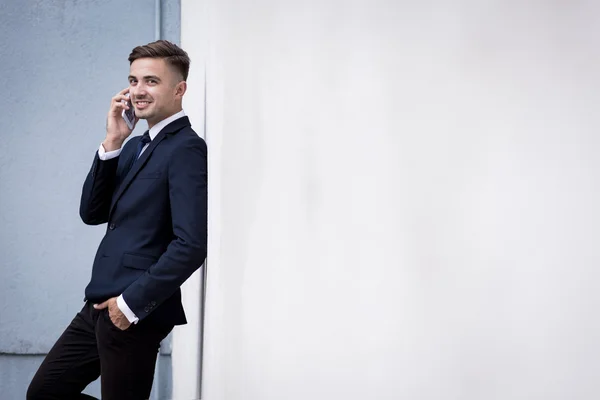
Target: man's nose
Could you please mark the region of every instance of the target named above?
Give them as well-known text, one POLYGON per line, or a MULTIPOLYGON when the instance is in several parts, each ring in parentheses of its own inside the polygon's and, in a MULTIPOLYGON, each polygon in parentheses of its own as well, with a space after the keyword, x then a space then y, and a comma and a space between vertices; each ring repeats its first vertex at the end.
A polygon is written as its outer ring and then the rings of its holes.
POLYGON ((146 89, 144 85, 143 84, 139 84, 134 87, 130 87, 130 97, 133 99, 143 97, 146 95, 146 89))

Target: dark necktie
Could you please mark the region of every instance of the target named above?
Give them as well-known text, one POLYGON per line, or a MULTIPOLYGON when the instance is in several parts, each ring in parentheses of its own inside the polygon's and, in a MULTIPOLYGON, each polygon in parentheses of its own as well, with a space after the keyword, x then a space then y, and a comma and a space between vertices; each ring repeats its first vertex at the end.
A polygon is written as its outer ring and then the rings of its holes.
POLYGON ((139 157, 145 145, 151 142, 151 139, 149 135, 149 131, 146 131, 139 140, 136 153, 135 158, 132 159, 128 171, 131 170, 131 169, 139 157))
POLYGON ((149 131, 146 131, 142 136, 138 144, 137 149, 136 156, 133 162, 135 163, 139 157, 145 145, 151 142, 151 139, 149 135, 149 131))

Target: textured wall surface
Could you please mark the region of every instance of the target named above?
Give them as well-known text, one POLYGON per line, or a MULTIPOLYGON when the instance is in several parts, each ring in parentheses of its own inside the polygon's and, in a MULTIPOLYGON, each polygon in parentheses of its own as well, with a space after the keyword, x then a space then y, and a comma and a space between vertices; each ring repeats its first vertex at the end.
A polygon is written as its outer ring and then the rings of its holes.
MULTIPOLYGON (((32 376, 43 355, 47 351, 83 304, 83 291, 90 277, 93 256, 106 226, 86 227, 77 216, 82 183, 90 167, 94 153, 104 136, 105 119, 111 97, 127 85, 128 64, 127 57, 133 47, 154 40, 155 5, 153 0, 116 1, 3 0, 0 4, 0 84, 4 94, 0 97, 0 128, 2 143, 0 152, 0 388, 10 388, 8 398, 23 398, 27 378, 32 376), (31 354, 19 359, 21 354, 31 354)), ((179 43, 179 1, 163 1, 162 37, 179 43)), ((146 123, 140 123, 134 135, 143 132, 146 123)), ((161 362, 170 364, 170 357, 162 356, 161 362)), ((166 389, 171 383, 161 382, 166 389)))
POLYGON ((207 136, 210 147, 210 230, 203 373, 203 400, 365 400, 555 400, 600 398, 599 245, 600 231, 600 134, 600 3, 592 1, 351 1, 208 0, 207 136))

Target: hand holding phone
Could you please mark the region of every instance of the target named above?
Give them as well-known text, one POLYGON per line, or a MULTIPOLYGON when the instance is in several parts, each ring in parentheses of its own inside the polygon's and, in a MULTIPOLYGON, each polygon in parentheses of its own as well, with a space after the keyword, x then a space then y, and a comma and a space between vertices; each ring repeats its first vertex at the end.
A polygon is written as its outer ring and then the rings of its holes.
POLYGON ((128 109, 123 109, 122 114, 123 119, 124 119, 127 124, 128 127, 132 130, 134 129, 136 121, 135 111, 131 101, 129 99, 129 93, 126 93, 127 101, 123 100, 123 104, 124 102, 128 107, 128 109))
POLYGON ((129 86, 116 94, 111 100, 111 105, 107 116, 106 133, 106 138, 103 144, 106 151, 111 151, 121 148, 122 144, 131 134, 138 120, 136 116, 132 105, 129 99, 129 86))

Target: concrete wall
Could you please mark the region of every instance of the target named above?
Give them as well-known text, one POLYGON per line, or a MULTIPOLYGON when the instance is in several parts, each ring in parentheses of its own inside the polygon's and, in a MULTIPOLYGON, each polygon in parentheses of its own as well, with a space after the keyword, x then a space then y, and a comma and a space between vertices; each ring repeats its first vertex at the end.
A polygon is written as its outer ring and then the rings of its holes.
MULTIPOLYGON (((0 128, 2 143, 0 154, 0 384, 3 398, 23 398, 27 385, 45 354, 82 305, 83 291, 90 277, 93 256, 106 227, 86 227, 78 217, 78 205, 82 184, 97 148, 104 136, 105 119, 111 97, 127 85, 128 64, 127 56, 134 46, 152 41, 155 37, 155 2, 150 0, 118 1, 65 1, 3 0, 0 4, 0 84, 4 94, 0 97, 0 128)), ((161 25, 162 38, 179 42, 180 1, 163 1, 161 25)), ((157 378, 153 398, 168 398, 170 391, 170 344, 166 345, 160 361, 162 374, 157 378)), ((87 392, 98 394, 98 385, 94 384, 87 392)), ((134 135, 143 132, 145 124, 140 124, 134 135)))
POLYGON ((205 53, 207 73, 207 136, 210 149, 210 231, 202 393, 205 400, 388 399, 474 400, 595 399, 600 397, 599 291, 600 161, 599 157, 600 7, 595 1, 566 2, 444 1, 422 2, 376 1, 255 1, 207 0, 197 31, 207 30, 207 41, 194 44, 205 53))

